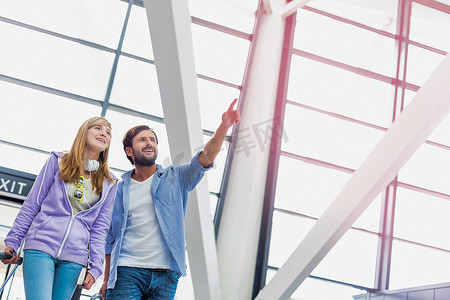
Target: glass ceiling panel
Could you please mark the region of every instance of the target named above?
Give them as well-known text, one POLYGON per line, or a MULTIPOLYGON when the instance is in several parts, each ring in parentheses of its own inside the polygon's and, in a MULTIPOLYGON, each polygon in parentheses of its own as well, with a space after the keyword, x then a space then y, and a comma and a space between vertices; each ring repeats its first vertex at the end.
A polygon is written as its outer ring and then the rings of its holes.
POLYGON ((450 250, 450 237, 448 233, 450 230, 450 201, 445 199, 435 197, 426 194, 413 191, 399 187, 397 191, 394 231, 394 236, 400 238, 450 250))
MULTIPOLYGON (((450 136, 448 133, 450 130, 450 113, 438 126, 432 133, 428 139, 428 140, 448 146, 450 146, 450 136)), ((405 90, 405 97, 404 106, 407 107, 411 102, 414 98, 416 94, 416 92, 409 90, 405 90)))
POLYGON ((29 1, 22 0, 10 1, 0 1, 0 16, 6 17, 14 20, 29 24, 76 38, 78 38, 113 48, 117 48, 128 4, 121 1, 101 0, 92 1, 88 0, 67 1, 51 0, 29 1))
MULTIPOLYGON (((85 120, 89 118, 100 114, 102 107, 87 104, 55 95, 9 83, 0 81, 1 106, 0 121, 0 128, 8 130, 2 130, 1 139, 39 149, 47 151, 58 151, 69 150, 78 129, 85 120)), ((19 160, 15 154, 13 161, 19 160)))
POLYGON ((122 47, 122 51, 125 52, 153 60, 154 58, 149 27, 145 8, 135 5, 133 5, 127 27, 122 47))
POLYGON ((246 64, 249 48, 249 41, 194 24, 192 24, 192 29, 193 41, 195 64, 197 73, 238 85, 241 85, 246 64))
POLYGON ((407 75, 406 73, 407 82, 421 86, 425 83, 435 70, 444 58, 444 56, 415 46, 413 45, 409 45, 408 50, 407 75))
POLYGON ((445 145, 450 146, 450 134, 449 136, 450 128, 450 113, 440 124, 433 132, 429 138, 429 140, 440 143, 445 145))
POLYGON ((238 0, 218 0, 214 1, 206 0, 189 0, 189 8, 191 16, 196 17, 215 23, 241 31, 248 33, 252 33, 255 19, 255 14, 258 4, 258 0, 236 1, 238 0))
POLYGON ((289 142, 283 145, 282 150, 304 156, 313 158, 337 165, 355 169, 362 163, 384 134, 384 131, 377 130, 350 122, 331 117, 315 112, 290 105, 286 106, 286 115, 284 124, 286 132, 289 137, 289 142))
POLYGON ((409 105, 414 98, 416 94, 417 93, 411 90, 405 90, 405 93, 404 106, 406 109, 407 105, 409 105))
POLYGON ((112 125, 112 137, 109 161, 110 167, 113 167, 127 171, 134 168, 126 157, 123 147, 122 140, 126 132, 131 128, 138 125, 148 125, 149 127, 154 129, 158 137, 158 157, 156 163, 160 164, 166 167, 171 164, 170 151, 165 126, 164 124, 133 116, 109 110, 107 110, 106 116, 105 116, 112 125))
POLYGON ((307 3, 308 6, 360 23, 381 30, 396 34, 397 14, 397 8, 398 6, 397 1, 387 0, 341 0, 337 1, 333 0, 314 0, 307 3))
MULTIPOLYGON (((0 143, 0 166, 33 174, 37 175, 43 167, 49 156, 48 154, 32 151, 21 148, 0 143)), ((57 150, 64 150, 62 149, 54 149, 57 150)), ((44 137, 43 135, 40 137, 44 137)))
POLYGON ((121 56, 118 65, 110 100, 111 103, 126 107, 135 110, 161 117, 163 116, 163 112, 159 90, 157 75, 155 66, 152 64, 121 56))
POLYGON ((398 179, 399 181, 440 192, 443 193, 450 194, 450 172, 448 172, 448 163, 442 163, 450 161, 450 151, 427 144, 423 144, 406 163, 400 171, 398 179))
POLYGON ((393 101, 392 85, 380 81, 358 75, 354 73, 318 62, 295 55, 292 56, 288 92, 288 99, 297 102, 310 106, 366 122, 385 127, 389 127, 392 121, 393 101))
POLYGON ((312 275, 368 287, 373 287, 374 283, 376 261, 378 237, 377 235, 350 229, 343 236, 317 266, 311 274, 312 275))
POLYGON ((287 157, 281 155, 278 173, 275 203, 275 207, 291 211, 313 217, 319 218, 333 201, 351 177, 351 174, 307 163, 287 157), (295 176, 292 176, 292 170, 295 170, 295 176))
POLYGON ((445 13, 413 2, 412 5, 411 19, 409 39, 413 41, 422 43, 446 52, 450 51, 450 39, 448 38, 450 35, 450 14, 445 13))
MULTIPOLYGON (((336 198, 352 175, 351 174, 307 163, 287 157, 281 156, 277 181, 275 201, 275 208, 279 208, 312 217, 319 218, 336 198), (296 176, 292 176, 292 170, 295 170, 296 176)), ((355 222, 353 226, 375 232, 379 230, 381 199, 381 193, 369 206, 355 222)))
POLYGON ((380 226, 381 213, 382 195, 382 191, 370 204, 363 212, 359 218, 354 222, 353 227, 362 229, 374 232, 379 232, 380 226))
POLYGON ((303 9, 298 10, 294 42, 294 48, 318 55, 357 67, 365 69, 388 76, 393 76, 395 40, 352 25, 347 24, 303 9))
MULTIPOLYGON (((349 282, 369 287, 373 286, 378 236, 374 234, 370 234, 350 229, 338 242, 316 268, 312 273, 312 275, 340 281, 349 282)), ((281 267, 298 246, 314 225, 316 221, 297 216, 291 215, 274 210, 272 231, 268 265, 279 268, 281 267)))
MULTIPOLYGON (((205 129, 215 132, 221 121, 222 114, 227 110, 233 99, 239 98, 240 90, 213 82, 199 78, 197 81, 201 115, 202 127, 205 129)), ((232 129, 231 127, 228 133, 231 134, 232 129)))
POLYGON ((309 219, 288 214, 275 210, 273 214, 273 220, 271 237, 269 254, 268 265, 278 268, 282 266, 287 259, 307 234, 317 221, 309 219))
POLYGON ((410 244, 405 242, 394 240, 393 244, 391 265, 390 278, 390 289, 397 289, 411 287, 448 282, 449 280, 448 271, 450 268, 450 253, 417 245, 410 244))
POLYGON ((35 83, 97 99, 103 101, 114 58, 114 54, 44 34, 6 23, 0 22, 0 40, 5 41, 0 48, 0 73, 35 83))

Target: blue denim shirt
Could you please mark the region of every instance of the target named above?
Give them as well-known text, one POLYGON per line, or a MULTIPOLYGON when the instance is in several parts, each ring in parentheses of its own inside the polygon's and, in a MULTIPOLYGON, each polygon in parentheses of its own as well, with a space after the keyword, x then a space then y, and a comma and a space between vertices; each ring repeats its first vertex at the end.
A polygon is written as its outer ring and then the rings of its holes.
MULTIPOLYGON (((164 237, 170 250, 170 269, 179 272, 184 276, 186 275, 185 240, 184 222, 188 199, 189 192, 192 191, 202 178, 205 172, 213 167, 213 163, 205 169, 198 161, 198 157, 201 152, 198 152, 189 163, 178 166, 171 166, 165 169, 160 165, 157 165, 157 170, 154 175, 151 187, 151 194, 154 201, 156 214, 164 237)), ((116 280, 117 270, 117 264, 127 223, 129 203, 129 191, 131 176, 135 170, 133 169, 122 175, 123 180, 119 183, 113 213, 110 230, 106 239, 105 254, 111 254, 108 288, 114 288, 116 280)))

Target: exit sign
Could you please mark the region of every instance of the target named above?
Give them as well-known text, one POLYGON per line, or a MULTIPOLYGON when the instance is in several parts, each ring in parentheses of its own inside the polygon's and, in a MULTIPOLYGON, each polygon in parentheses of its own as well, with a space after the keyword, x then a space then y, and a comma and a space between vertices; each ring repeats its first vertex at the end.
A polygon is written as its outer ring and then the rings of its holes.
POLYGON ((23 202, 30 191, 33 185, 36 178, 36 175, 31 174, 7 168, 0 167, 0 199, 12 200, 13 199, 18 200, 22 200, 19 202, 23 202))

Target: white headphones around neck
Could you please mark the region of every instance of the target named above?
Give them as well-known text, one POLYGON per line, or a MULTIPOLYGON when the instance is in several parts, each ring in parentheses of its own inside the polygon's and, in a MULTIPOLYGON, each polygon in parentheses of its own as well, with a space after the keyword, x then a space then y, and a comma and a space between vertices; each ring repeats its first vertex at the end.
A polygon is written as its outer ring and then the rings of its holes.
POLYGON ((99 162, 96 160, 86 159, 84 162, 84 166, 83 166, 85 171, 87 171, 91 172, 96 171, 99 167, 99 162))

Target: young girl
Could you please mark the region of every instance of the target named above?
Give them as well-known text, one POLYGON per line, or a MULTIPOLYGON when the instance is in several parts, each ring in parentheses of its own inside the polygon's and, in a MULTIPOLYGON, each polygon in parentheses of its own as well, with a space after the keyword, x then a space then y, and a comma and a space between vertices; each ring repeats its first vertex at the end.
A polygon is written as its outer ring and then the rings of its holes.
POLYGON ((12 228, 5 239, 6 248, 5 253, 12 258, 1 260, 6 264, 17 263, 19 259, 17 252, 25 237, 23 270, 26 299, 59 300, 70 299, 75 289, 82 268, 89 267, 82 286, 88 290, 102 272, 106 236, 109 229, 116 189, 116 179, 109 171, 107 162, 111 136, 111 124, 103 117, 94 117, 84 122, 79 129, 69 152, 61 153, 53 152, 41 171, 15 220, 12 228))

